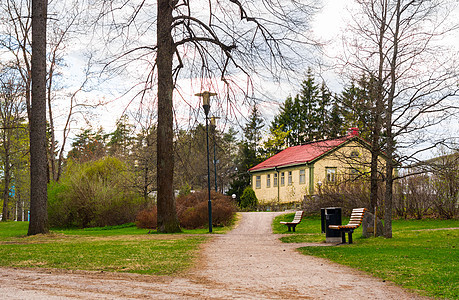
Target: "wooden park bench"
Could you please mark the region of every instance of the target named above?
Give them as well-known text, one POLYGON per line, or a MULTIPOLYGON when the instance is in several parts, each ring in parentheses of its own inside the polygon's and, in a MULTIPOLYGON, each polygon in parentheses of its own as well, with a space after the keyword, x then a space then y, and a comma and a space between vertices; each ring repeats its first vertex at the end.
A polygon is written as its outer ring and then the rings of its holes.
POLYGON ((295 227, 301 222, 303 214, 303 211, 297 211, 295 214, 294 219, 290 222, 281 221, 280 223, 288 226, 288 230, 290 233, 292 227, 294 233, 295 231, 295 227))
POLYGON ((352 211, 349 223, 346 225, 329 225, 329 228, 332 229, 338 230, 341 232, 342 242, 343 244, 346 243, 346 239, 345 234, 347 231, 349 239, 349 244, 352 244, 352 234, 356 228, 357 229, 360 226, 363 220, 363 217, 366 210, 365 208, 356 208, 352 210, 352 211))

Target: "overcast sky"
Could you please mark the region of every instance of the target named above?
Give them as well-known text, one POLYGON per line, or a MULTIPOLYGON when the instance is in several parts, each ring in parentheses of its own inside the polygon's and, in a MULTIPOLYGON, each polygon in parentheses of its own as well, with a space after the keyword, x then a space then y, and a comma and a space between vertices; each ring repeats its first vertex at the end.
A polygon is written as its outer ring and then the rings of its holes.
MULTIPOLYGON (((112 80, 87 93, 80 93, 80 99, 98 99, 108 103, 93 111, 94 115, 85 115, 94 127, 103 126, 107 133, 114 129, 116 121, 131 103, 128 110, 136 110, 139 104, 138 99, 132 102, 132 93, 124 94, 126 89, 136 84, 133 80, 131 83, 127 77, 120 77, 112 80)), ((316 15, 312 24, 312 33, 322 40, 329 41, 329 45, 325 47, 325 53, 331 57, 337 54, 341 46, 340 37, 350 18, 348 10, 354 1, 348 0, 324 0, 324 9, 316 15)), ((298 91, 300 82, 304 78, 304 74, 299 74, 297 81, 283 82, 278 84, 260 81, 257 82, 266 93, 260 107, 264 115, 267 127, 277 111, 279 103, 283 101, 289 95, 295 95, 298 91)), ((64 74, 69 92, 83 81, 83 74, 82 70, 86 60, 80 55, 85 49, 84 43, 73 42, 70 54, 66 59, 68 67, 64 74)), ((334 92, 340 92, 343 82, 335 72, 315 65, 314 74, 321 74, 329 87, 334 92)), ((187 109, 177 108, 177 120, 188 119, 187 109)), ((453 47, 459 47, 459 35, 457 34, 445 42, 453 47)), ((240 125, 244 123, 244 115, 247 116, 247 108, 241 108, 242 115, 232 117, 239 120, 240 125)), ((199 106, 199 100, 191 95, 185 95, 193 105, 199 106)), ((86 127, 80 116, 79 122, 73 124, 73 128, 86 127)), ((459 129, 459 122, 454 120, 447 126, 459 129)), ((459 17, 457 8, 455 14, 459 17)), ((329 59, 326 63, 332 63, 329 59)), ((319 59, 326 59, 324 56, 319 59)))

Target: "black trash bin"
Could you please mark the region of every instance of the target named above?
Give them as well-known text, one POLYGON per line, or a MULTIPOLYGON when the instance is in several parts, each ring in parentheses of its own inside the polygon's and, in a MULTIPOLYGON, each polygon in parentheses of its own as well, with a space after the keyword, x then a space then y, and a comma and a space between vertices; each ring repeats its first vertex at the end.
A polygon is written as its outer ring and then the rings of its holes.
POLYGON ((339 207, 331 207, 327 208, 321 208, 321 225, 322 233, 326 233, 326 243, 337 243, 341 242, 341 235, 339 230, 329 229, 328 226, 331 225, 342 225, 342 221, 341 217, 342 213, 342 209, 339 207))

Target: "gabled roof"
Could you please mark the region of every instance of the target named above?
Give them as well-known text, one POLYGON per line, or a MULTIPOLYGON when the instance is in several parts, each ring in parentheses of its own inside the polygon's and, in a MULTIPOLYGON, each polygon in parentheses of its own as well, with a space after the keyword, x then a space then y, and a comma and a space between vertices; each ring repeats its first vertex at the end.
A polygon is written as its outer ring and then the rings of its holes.
POLYGON ((368 143, 358 137, 358 133, 353 132, 347 136, 335 139, 323 140, 297 146, 290 147, 271 157, 250 169, 249 172, 256 171, 260 171, 266 169, 272 169, 278 167, 285 167, 293 165, 304 164, 310 163, 322 156, 332 151, 346 143, 352 140, 356 140, 360 142, 364 145, 368 145, 368 143))

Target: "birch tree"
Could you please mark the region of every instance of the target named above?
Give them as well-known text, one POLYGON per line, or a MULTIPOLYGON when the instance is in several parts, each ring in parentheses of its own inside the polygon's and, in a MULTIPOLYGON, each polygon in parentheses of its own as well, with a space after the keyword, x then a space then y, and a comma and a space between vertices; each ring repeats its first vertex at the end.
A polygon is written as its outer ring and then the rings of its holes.
MULTIPOLYGON (((457 111, 458 77, 457 49, 453 47, 443 47, 441 42, 458 30, 457 22, 451 19, 449 14, 455 3, 448 1, 378 0, 356 0, 359 7, 359 13, 355 15, 352 32, 356 36, 348 38, 345 67, 356 74, 364 74, 375 82, 372 92, 375 103, 373 110, 375 118, 372 143, 374 156, 384 151, 386 158, 384 177, 385 188, 384 205, 384 235, 388 238, 392 237, 392 210, 393 184, 396 177, 394 170, 401 163, 418 159, 417 155, 442 143, 447 142, 446 134, 428 135, 429 129, 436 128, 446 120, 451 119, 457 111), (380 127, 384 132, 384 140, 378 135, 380 127)), ((372 179, 376 172, 376 157, 372 163, 372 179)))

